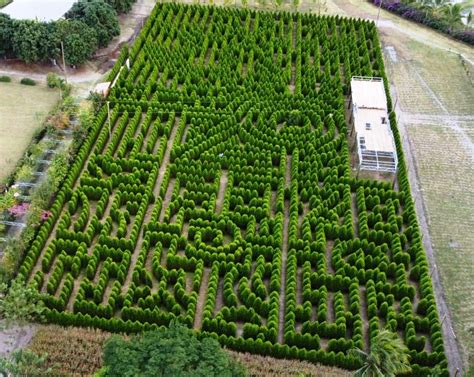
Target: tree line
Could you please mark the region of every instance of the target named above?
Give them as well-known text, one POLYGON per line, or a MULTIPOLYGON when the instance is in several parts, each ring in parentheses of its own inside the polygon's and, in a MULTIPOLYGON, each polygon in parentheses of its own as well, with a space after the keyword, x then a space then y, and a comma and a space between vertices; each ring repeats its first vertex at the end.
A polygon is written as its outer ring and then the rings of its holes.
POLYGON ((118 14, 129 12, 135 0, 80 0, 74 4, 72 8, 60 20, 48 22, 41 22, 30 20, 13 20, 6 14, 0 13, 0 57, 20 59, 29 64, 61 58, 61 44, 63 42, 65 62, 70 65, 77 65, 81 64, 91 57, 98 48, 105 47, 112 39, 120 33, 118 14))

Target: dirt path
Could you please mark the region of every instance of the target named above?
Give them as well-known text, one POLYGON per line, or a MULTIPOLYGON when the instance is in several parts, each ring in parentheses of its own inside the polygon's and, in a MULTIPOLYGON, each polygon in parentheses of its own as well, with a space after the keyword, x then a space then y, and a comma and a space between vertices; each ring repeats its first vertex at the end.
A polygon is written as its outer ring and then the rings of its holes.
POLYGON ((202 328, 202 323, 203 309, 204 309, 207 296, 207 291, 209 280, 210 272, 210 268, 205 267, 203 273, 197 302, 196 307, 194 329, 199 330, 202 328))
POLYGON ((222 209, 223 203, 225 196, 226 189, 228 181, 228 173, 225 169, 221 174, 220 178, 220 182, 218 194, 216 199, 216 203, 215 212, 220 215, 222 209))
MULTIPOLYGON (((279 305, 279 323, 278 342, 283 344, 284 340, 285 305, 286 301, 286 275, 287 265, 288 243, 289 226, 290 210, 289 206, 290 206, 289 200, 285 200, 284 206, 283 221, 282 253, 281 256, 281 283, 279 305)), ((287 155, 286 161, 285 180, 285 186, 290 188, 291 180, 291 174, 292 160, 291 155, 287 155)))
POLYGON ((30 341, 34 335, 36 331, 36 326, 31 324, 21 326, 14 326, 7 329, 0 330, 0 356, 6 356, 10 354, 16 349, 25 347, 30 341))
POLYGON ((365 286, 361 286, 360 289, 360 303, 361 309, 362 331, 362 335, 364 342, 364 350, 368 352, 369 346, 369 324, 367 308, 366 290, 365 286))
POLYGON ((328 291, 327 296, 327 322, 329 323, 333 323, 335 322, 334 303, 334 292, 330 291, 328 291))
MULTIPOLYGON (((296 74, 296 62, 294 62, 292 58, 291 61, 291 77, 289 85, 289 89, 292 94, 296 93, 295 92, 296 74)), ((296 50, 297 32, 297 23, 293 21, 292 26, 292 50, 294 51, 296 50)))
POLYGON ((332 265, 332 252, 334 245, 334 241, 332 240, 327 240, 326 243, 326 251, 325 255, 326 259, 326 273, 329 275, 334 275, 335 273, 334 269, 332 265))
POLYGON ((283 237, 282 241, 281 270, 281 283, 279 305, 279 323, 278 342, 283 344, 284 340, 284 330, 285 314, 286 292, 286 276, 287 262, 288 244, 289 222, 290 213, 289 212, 289 201, 285 200, 283 219, 283 237))
POLYGON ((359 223, 358 219, 357 202, 357 198, 356 193, 351 193, 351 211, 353 219, 354 235, 354 237, 358 238, 359 236, 359 223))
MULTIPOLYGON (((180 119, 181 117, 177 116, 174 123, 169 137, 167 141, 167 145, 159 171, 157 181, 155 185, 154 191, 155 197, 158 197, 160 192, 163 181, 164 175, 169 164, 170 160, 170 155, 176 136, 180 119)), ((159 220, 162 223, 164 216, 165 212, 171 200, 172 192, 174 185, 171 185, 171 179, 170 179, 163 202, 160 213, 159 220)))
MULTIPOLYGON (((166 210, 168 207, 170 203, 173 191, 175 186, 176 180, 175 178, 170 178, 168 184, 167 189, 165 194, 165 198, 162 204, 162 205, 159 218, 159 222, 163 222, 166 210)), ((162 163, 162 167, 160 167, 160 173, 162 169, 163 166, 163 172, 164 170, 165 172, 166 168, 162 163)), ((161 182, 157 185, 158 191, 159 189, 160 191, 162 182, 161 182)))

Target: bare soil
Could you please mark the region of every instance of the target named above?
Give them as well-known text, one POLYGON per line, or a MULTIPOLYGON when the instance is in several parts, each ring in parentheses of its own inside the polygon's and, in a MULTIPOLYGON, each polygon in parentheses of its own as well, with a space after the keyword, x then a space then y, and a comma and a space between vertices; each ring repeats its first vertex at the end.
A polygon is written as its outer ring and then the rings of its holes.
POLYGON ((197 302, 196 307, 194 329, 200 330, 202 327, 202 321, 203 311, 205 304, 207 296, 208 282, 209 284, 210 268, 204 267, 203 274, 197 302))

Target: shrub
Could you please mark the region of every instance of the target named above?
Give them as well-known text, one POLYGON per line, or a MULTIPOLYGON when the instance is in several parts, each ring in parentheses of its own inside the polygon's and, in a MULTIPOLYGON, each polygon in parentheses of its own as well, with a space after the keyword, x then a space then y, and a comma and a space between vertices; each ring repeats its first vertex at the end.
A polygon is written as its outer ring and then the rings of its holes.
POLYGON ((34 86, 36 85, 36 81, 32 79, 28 78, 22 78, 20 82, 20 84, 30 86, 34 86))
POLYGON ((100 375, 104 377, 110 376, 125 375, 156 376, 157 370, 166 375, 180 375, 186 373, 193 373, 201 375, 240 376, 245 376, 243 368, 231 359, 220 347, 217 341, 210 338, 198 339, 193 332, 182 325, 173 322, 168 329, 153 332, 149 332, 134 337, 128 341, 115 335, 105 343, 104 350, 104 368, 100 375))
POLYGON ((50 72, 49 72, 46 79, 47 81, 47 86, 50 88, 57 88, 61 87, 63 83, 63 79, 60 78, 57 74, 50 72))

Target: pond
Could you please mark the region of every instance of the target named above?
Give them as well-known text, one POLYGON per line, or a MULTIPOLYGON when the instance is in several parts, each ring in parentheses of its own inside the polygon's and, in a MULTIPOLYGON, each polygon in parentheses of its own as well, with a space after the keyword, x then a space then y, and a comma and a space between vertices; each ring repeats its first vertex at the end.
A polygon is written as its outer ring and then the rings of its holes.
POLYGON ((13 19, 35 20, 40 21, 51 21, 60 19, 72 6, 77 0, 14 0, 12 3, 1 9, 1 12, 7 14, 13 19))

